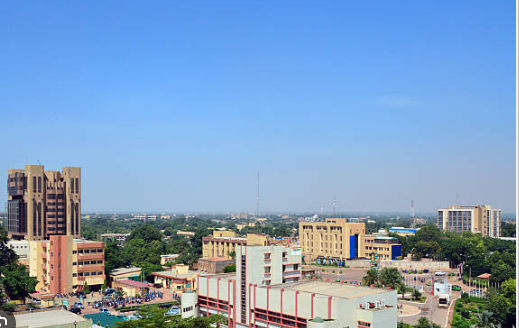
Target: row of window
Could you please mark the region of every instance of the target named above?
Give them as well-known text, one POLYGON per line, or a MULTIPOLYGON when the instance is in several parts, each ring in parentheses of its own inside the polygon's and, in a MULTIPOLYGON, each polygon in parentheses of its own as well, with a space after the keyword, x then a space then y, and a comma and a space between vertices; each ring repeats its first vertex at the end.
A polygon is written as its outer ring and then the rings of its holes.
POLYGON ((88 265, 103 264, 103 260, 93 260, 91 261, 83 261, 73 262, 73 265, 88 265))
POLYGON ((103 275, 103 273, 102 271, 99 271, 95 272, 85 272, 73 273, 72 276, 75 277, 80 276, 78 277, 89 276, 103 275))
POLYGON ((103 251, 103 249, 101 248, 99 249, 80 249, 76 251, 75 249, 73 252, 73 254, 86 254, 93 253, 91 254, 98 253, 102 253, 103 251))

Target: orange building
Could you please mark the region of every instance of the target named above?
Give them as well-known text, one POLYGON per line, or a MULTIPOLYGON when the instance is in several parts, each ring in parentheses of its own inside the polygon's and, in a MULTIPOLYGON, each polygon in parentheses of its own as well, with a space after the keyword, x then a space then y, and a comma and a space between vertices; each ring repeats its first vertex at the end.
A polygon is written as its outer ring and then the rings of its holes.
POLYGON ((50 235, 49 240, 37 241, 30 241, 30 270, 31 276, 36 276, 38 280, 37 290, 46 291, 52 293, 67 293, 84 290, 85 281, 91 291, 99 290, 104 282, 105 278, 104 265, 104 243, 79 239, 75 239, 71 236, 61 235, 50 235))

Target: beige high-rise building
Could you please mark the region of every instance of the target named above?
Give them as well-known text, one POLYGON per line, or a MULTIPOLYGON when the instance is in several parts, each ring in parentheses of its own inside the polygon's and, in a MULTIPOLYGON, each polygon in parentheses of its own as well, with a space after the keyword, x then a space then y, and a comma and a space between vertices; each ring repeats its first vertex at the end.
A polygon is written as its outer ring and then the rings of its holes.
POLYGON ((344 260, 356 258, 369 258, 375 254, 382 259, 393 260, 402 255, 401 246, 396 238, 389 237, 385 235, 376 234, 370 235, 366 234, 365 224, 357 222, 350 222, 345 218, 328 218, 323 222, 299 222, 299 239, 300 243, 306 263, 337 263, 344 266, 344 260))
POLYGON ((437 225, 441 230, 457 232, 460 233, 465 231, 469 231, 475 233, 480 233, 485 236, 496 237, 500 237, 501 221, 501 209, 492 209, 490 205, 476 205, 474 206, 451 206, 447 208, 438 210, 437 225))
POLYGON ((8 202, 7 229, 10 237, 14 239, 39 240, 47 239, 52 235, 69 235, 79 239, 81 232, 81 169, 77 167, 64 167, 62 172, 56 171, 45 171, 43 165, 26 165, 24 169, 9 169, 7 178, 8 202))

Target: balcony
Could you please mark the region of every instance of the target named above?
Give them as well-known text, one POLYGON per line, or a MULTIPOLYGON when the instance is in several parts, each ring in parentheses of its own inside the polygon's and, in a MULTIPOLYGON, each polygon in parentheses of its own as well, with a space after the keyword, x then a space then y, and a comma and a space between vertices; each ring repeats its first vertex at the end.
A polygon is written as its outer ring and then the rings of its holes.
POLYGON ((82 272, 99 271, 104 271, 104 266, 102 265, 78 265, 78 272, 82 272))
POLYGON ((78 254, 78 260, 82 261, 83 260, 104 260, 104 253, 98 253, 96 254, 78 254))

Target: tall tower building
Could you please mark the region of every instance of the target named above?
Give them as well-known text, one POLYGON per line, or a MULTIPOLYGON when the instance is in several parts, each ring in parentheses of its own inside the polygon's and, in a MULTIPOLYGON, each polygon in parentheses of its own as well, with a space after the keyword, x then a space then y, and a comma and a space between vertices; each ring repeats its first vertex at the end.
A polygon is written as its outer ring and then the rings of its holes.
POLYGON ((441 230, 451 231, 460 233, 466 231, 470 231, 474 233, 480 233, 485 236, 496 237, 500 237, 501 221, 501 209, 492 209, 490 205, 477 205, 475 206, 451 206, 447 208, 438 210, 437 225, 441 230))
POLYGON ((64 167, 62 171, 45 171, 43 165, 26 165, 24 169, 9 169, 7 180, 8 203, 7 228, 10 237, 14 239, 40 240, 47 239, 52 235, 68 235, 78 239, 81 234, 81 169, 77 167, 64 167))

